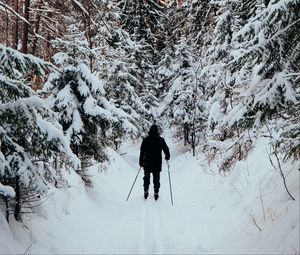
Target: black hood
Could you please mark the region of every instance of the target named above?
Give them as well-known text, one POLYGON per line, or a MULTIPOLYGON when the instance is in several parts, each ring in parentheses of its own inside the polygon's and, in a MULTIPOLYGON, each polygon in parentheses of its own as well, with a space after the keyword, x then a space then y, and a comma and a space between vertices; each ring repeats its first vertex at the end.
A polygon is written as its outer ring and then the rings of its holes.
POLYGON ((159 136, 158 127, 159 126, 153 125, 150 127, 149 133, 148 131, 149 136, 159 136))

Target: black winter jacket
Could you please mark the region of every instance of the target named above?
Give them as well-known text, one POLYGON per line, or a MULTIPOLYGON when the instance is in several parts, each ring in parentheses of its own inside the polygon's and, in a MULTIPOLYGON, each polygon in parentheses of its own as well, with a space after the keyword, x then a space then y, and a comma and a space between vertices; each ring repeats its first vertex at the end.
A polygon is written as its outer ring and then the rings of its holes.
POLYGON ((149 136, 143 139, 141 146, 140 151, 139 163, 142 168, 143 166, 145 171, 154 172, 160 172, 162 167, 162 151, 164 151, 166 161, 170 159, 170 154, 169 149, 165 141, 162 137, 159 136, 158 132, 151 132, 150 128, 149 135, 149 136))

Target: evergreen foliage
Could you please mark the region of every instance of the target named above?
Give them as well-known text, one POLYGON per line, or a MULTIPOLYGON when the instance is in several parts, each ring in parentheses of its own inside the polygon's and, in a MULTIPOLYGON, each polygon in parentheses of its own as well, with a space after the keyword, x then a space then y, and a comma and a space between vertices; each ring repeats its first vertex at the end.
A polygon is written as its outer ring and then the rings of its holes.
MULTIPOLYGON (((241 2, 239 6, 233 1, 231 6, 236 6, 232 10, 230 17, 233 23, 230 28, 236 28, 236 31, 230 31, 226 33, 229 39, 227 42, 228 46, 222 48, 227 48, 227 54, 221 56, 221 60, 225 63, 224 68, 230 71, 230 78, 227 84, 227 89, 228 93, 224 96, 231 102, 223 106, 226 117, 220 122, 221 126, 238 127, 244 129, 259 128, 268 123, 272 123, 272 119, 277 119, 278 125, 278 130, 282 129, 283 135, 288 133, 292 130, 285 132, 286 125, 280 123, 288 119, 296 121, 294 115, 299 104, 299 82, 297 82, 299 70, 299 66, 295 64, 299 59, 300 40, 299 35, 300 26, 299 19, 299 1, 287 1, 272 1, 266 6, 256 5, 254 0, 247 3, 252 7, 246 16, 244 12, 234 13, 243 7, 241 2)), ((297 137, 297 132, 293 133, 293 137, 297 137)), ((293 145, 293 152, 297 151, 293 145)), ((290 155, 289 151, 284 152, 290 155)))
POLYGON ((144 47, 131 39, 130 35, 123 30, 114 30, 113 44, 108 49, 102 62, 99 66, 99 73, 106 81, 105 85, 106 96, 119 108, 123 110, 132 117, 137 128, 143 125, 145 120, 151 118, 150 106, 146 103, 147 97, 143 98, 142 94, 145 93, 147 79, 145 76, 145 62, 143 58, 143 53, 144 47))
POLYGON ((135 36, 135 39, 151 46, 151 49, 155 55, 156 54, 156 50, 160 51, 164 46, 163 39, 164 41, 163 28, 161 21, 164 11, 164 7, 159 1, 155 0, 137 1, 139 0, 130 1, 122 0, 119 4, 121 11, 120 15, 122 24, 122 28, 130 34, 135 36))
POLYGON ((52 93, 48 100, 51 108, 58 113, 58 117, 68 140, 74 152, 82 159, 86 161, 92 159, 102 162, 107 159, 104 150, 106 146, 112 146, 118 132, 135 132, 136 128, 131 122, 133 118, 120 109, 116 108, 105 96, 104 83, 93 74, 89 70, 86 56, 90 54, 91 49, 89 49, 88 44, 82 33, 77 32, 77 27, 73 26, 69 35, 65 36, 64 40, 58 40, 54 43, 60 48, 65 51, 57 53, 54 57, 55 63, 61 67, 60 71, 51 74, 44 88, 52 93))
MULTIPOLYGON (((1 140, 0 169, 1 178, 12 178, 14 188, 18 177, 24 187, 32 187, 38 195, 47 190, 47 183, 54 181, 58 173, 49 169, 54 158, 67 156, 74 163, 78 161, 69 148, 81 159, 81 171, 94 160, 102 162, 106 160, 105 148, 116 144, 127 137, 139 137, 154 121, 167 122, 178 130, 179 136, 184 137, 183 125, 187 124, 193 131, 193 141, 202 139, 201 134, 204 129, 210 139, 199 145, 198 149, 220 150, 229 138, 236 141, 236 146, 226 150, 220 169, 224 171, 229 170, 236 160, 241 160, 249 151, 256 136, 267 128, 271 133, 275 148, 282 152, 287 159, 300 159, 299 134, 300 35, 300 0, 268 0, 264 1, 246 0, 165 1, 151 0, 118 0, 107 1, 86 0, 73 2, 70 6, 52 0, 53 8, 44 3, 41 7, 36 1, 32 6, 39 6, 46 15, 35 12, 36 20, 40 18, 43 28, 39 31, 48 44, 51 38, 56 37, 48 53, 55 51, 54 61, 57 67, 32 56, 21 54, 0 44, 0 136, 1 140), (45 106, 44 99, 36 97, 31 87, 33 75, 44 77, 51 72, 45 88, 50 96, 46 100, 50 107, 45 106), (61 16, 62 12, 67 12, 58 28, 54 33, 52 15, 61 16), (37 162, 51 162, 42 167, 37 162), (51 33, 45 27, 49 22, 51 33), (19 169, 28 169, 23 173, 19 169)), ((38 47, 37 41, 29 40, 29 45, 40 48, 32 51, 43 56, 43 47, 38 47)), ((7 9, 6 3, 2 8, 7 9)))
POLYGON ((52 65, 30 55, 25 55, 4 46, 0 44, 0 75, 1 79, 0 116, 0 149, 1 153, 0 168, 0 179, 3 184, 7 184, 13 187, 16 191, 14 215, 17 220, 20 220, 23 204, 28 203, 34 198, 47 193, 48 183, 55 183, 61 179, 60 173, 53 166, 53 162, 56 157, 63 157, 68 161, 78 165, 78 160, 69 149, 69 145, 64 139, 60 125, 56 121, 54 113, 45 105, 43 100, 35 95, 31 87, 30 80, 32 75, 45 75, 45 72, 55 69, 52 65))
POLYGON ((108 45, 105 45, 105 55, 102 55, 101 71, 99 71, 99 75, 107 80, 106 87, 107 95, 120 107, 125 111, 131 114, 138 122, 137 128, 144 131, 147 130, 155 115, 154 111, 158 104, 157 80, 155 76, 155 65, 153 61, 154 55, 153 47, 142 38, 137 30, 131 30, 130 25, 134 18, 129 19, 127 24, 125 12, 128 15, 136 15, 137 19, 138 13, 133 9, 138 7, 137 2, 126 2, 126 9, 124 6, 125 3, 121 1, 118 5, 120 8, 115 16, 113 21, 111 20, 105 24, 111 24, 110 33, 105 35, 108 39, 108 45), (113 24, 120 24, 118 28, 113 24))

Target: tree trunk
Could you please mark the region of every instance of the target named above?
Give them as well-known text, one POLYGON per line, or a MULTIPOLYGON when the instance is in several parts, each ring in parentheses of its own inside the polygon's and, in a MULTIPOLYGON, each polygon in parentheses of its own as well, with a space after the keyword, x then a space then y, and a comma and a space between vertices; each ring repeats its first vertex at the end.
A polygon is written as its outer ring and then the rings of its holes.
MULTIPOLYGON (((22 53, 27 54, 28 50, 28 40, 29 28, 29 24, 25 22, 23 24, 23 29, 22 46, 22 53)), ((29 22, 29 14, 30 0, 25 0, 24 12, 24 16, 27 21, 29 22)))
MULTIPOLYGON (((40 13, 42 12, 38 11, 37 10, 35 25, 35 31, 34 29, 35 37, 33 42, 32 51, 32 55, 35 55, 36 53, 38 39, 37 35, 39 32, 41 16, 40 13)), ((38 9, 40 10, 42 5, 42 1, 40 0, 38 2, 38 9)))
POLYGON ((267 7, 270 1, 271 0, 265 0, 264 2, 266 7, 267 7))
POLYGON ((195 152, 196 140, 196 132, 195 123, 195 119, 193 120, 192 129, 193 127, 192 132, 191 144, 192 146, 193 156, 195 156, 195 152))
POLYGON ((9 207, 8 198, 6 197, 4 197, 4 199, 6 210, 5 216, 8 223, 9 223, 9 207))
POLYGON ((11 41, 9 40, 11 40, 10 36, 9 32, 10 34, 10 21, 8 12, 6 8, 5 9, 5 23, 6 27, 5 32, 6 42, 6 46, 9 47, 11 46, 11 41))
MULTIPOLYGON (((86 37, 89 44, 89 49, 92 50, 93 46, 92 36, 91 25, 91 7, 89 3, 87 7, 88 15, 86 17, 85 23, 86 37)), ((93 56, 91 52, 90 51, 89 56, 90 64, 89 62, 91 72, 93 72, 93 56)))
MULTIPOLYGON (((19 36, 18 38, 19 23, 18 18, 16 15, 15 18, 13 26, 13 43, 12 48, 17 50, 18 48, 18 44, 19 36)), ((14 0, 14 8, 15 12, 17 12, 18 14, 19 6, 19 0, 14 0)))
POLYGON ((187 143, 189 143, 189 125, 186 121, 184 124, 184 144, 186 147, 187 143))
MULTIPOLYGON (((7 196, 4 196, 5 210, 5 216, 8 223, 9 223, 9 205, 7 196)), ((5 178, 3 181, 4 186, 5 185, 7 185, 7 182, 5 178)))
MULTIPOLYGON (((52 36, 50 30, 50 28, 47 33, 46 40, 46 47, 44 59, 47 61, 49 61, 51 57, 50 51, 51 47, 51 42, 50 42, 52 38, 52 36)), ((47 15, 49 20, 51 20, 53 15, 52 11, 51 13, 50 11, 47 15)))
POLYGON ((21 213, 21 202, 20 185, 20 177, 17 175, 16 174, 15 181, 16 181, 15 188, 16 195, 15 198, 16 203, 15 204, 15 209, 14 216, 17 221, 20 221, 21 219, 20 215, 21 213))

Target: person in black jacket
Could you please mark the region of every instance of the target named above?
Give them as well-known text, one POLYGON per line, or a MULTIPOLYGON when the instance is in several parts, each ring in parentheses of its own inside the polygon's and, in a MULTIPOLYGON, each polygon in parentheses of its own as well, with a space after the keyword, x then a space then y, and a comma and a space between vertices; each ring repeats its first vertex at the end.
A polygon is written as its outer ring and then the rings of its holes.
POLYGON ((140 150, 139 165, 144 168, 144 198, 146 199, 148 196, 148 191, 150 183, 150 174, 152 173, 153 178, 154 190, 154 195, 156 201, 159 195, 160 181, 160 174, 162 167, 162 151, 164 151, 166 161, 170 159, 170 154, 169 149, 164 139, 159 135, 158 128, 156 125, 152 125, 148 133, 149 135, 143 139, 140 150))

